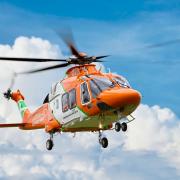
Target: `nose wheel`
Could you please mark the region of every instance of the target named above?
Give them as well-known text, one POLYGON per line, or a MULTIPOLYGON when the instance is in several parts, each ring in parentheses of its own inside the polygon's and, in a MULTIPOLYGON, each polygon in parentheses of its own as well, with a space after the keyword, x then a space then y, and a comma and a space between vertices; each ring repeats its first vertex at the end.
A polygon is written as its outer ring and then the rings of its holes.
POLYGON ((123 132, 127 131, 127 123, 124 122, 121 124, 121 128, 123 132))
POLYGON ((123 122, 122 124, 118 122, 115 124, 115 131, 118 132, 121 130, 124 132, 127 131, 127 123, 123 122))
POLYGON ((46 146, 47 150, 52 150, 53 146, 54 146, 53 139, 53 134, 50 134, 50 140, 49 138, 46 142, 46 146))
POLYGON ((118 121, 116 124, 115 122, 115 131, 118 132, 121 130, 121 125, 118 121))

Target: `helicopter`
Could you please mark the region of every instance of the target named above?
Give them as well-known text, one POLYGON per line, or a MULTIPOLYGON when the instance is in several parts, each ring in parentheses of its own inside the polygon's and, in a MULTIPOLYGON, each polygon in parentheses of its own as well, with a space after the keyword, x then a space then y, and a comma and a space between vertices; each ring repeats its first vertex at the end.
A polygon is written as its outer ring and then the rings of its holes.
POLYGON ((93 132, 98 132, 98 136, 99 144, 104 148, 108 148, 108 140, 104 133, 107 130, 114 130, 118 133, 121 129, 123 132, 127 131, 127 124, 135 119, 132 115, 140 103, 142 97, 139 91, 132 88, 127 80, 123 76, 111 73, 103 73, 101 69, 97 69, 94 63, 99 62, 99 63, 103 62, 102 59, 108 57, 108 55, 98 56, 89 56, 85 53, 78 50, 73 41, 68 38, 62 38, 68 47, 72 55, 69 58, 63 59, 25 58, 21 57, 0 57, 0 61, 35 62, 62 62, 64 63, 23 72, 16 73, 16 75, 36 73, 49 70, 71 66, 66 72, 66 77, 53 84, 50 91, 45 98, 42 105, 33 112, 31 112, 25 102, 25 99, 20 90, 14 91, 9 89, 4 93, 4 97, 9 100, 16 102, 22 118, 22 122, 18 123, 0 124, 0 128, 17 127, 22 130, 29 130, 44 129, 46 133, 49 133, 49 138, 46 142, 46 146, 47 150, 51 150, 54 146, 53 137, 55 133, 60 133, 93 132))

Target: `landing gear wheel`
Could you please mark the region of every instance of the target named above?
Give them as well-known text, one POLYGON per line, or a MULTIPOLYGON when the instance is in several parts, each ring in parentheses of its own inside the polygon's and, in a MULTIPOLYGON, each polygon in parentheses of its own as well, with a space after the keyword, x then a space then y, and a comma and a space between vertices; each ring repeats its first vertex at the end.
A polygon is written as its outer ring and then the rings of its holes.
POLYGON ((53 147, 53 141, 50 139, 48 139, 46 143, 46 146, 47 150, 51 150, 53 147))
POLYGON ((115 122, 115 131, 118 132, 121 130, 121 125, 118 121, 116 124, 115 122))
POLYGON ((125 131, 123 132, 127 131, 127 123, 123 122, 121 125, 122 131, 125 131))
POLYGON ((108 145, 108 139, 105 137, 104 136, 101 140, 101 144, 103 148, 106 148, 108 145))

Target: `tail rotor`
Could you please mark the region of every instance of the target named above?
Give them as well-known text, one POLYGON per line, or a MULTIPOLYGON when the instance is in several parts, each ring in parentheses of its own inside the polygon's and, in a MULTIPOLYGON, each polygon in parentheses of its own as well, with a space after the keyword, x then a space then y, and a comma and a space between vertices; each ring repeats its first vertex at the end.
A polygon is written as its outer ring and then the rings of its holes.
POLYGON ((13 87, 15 83, 15 80, 17 76, 17 74, 18 73, 14 72, 12 77, 11 80, 9 87, 6 92, 3 93, 4 96, 8 101, 11 97, 11 95, 13 87))
POLYGON ((7 118, 11 115, 12 111, 11 103, 7 101, 9 101, 10 100, 12 92, 12 90, 14 86, 17 75, 17 73, 15 72, 13 72, 9 86, 7 90, 7 91, 2 93, 4 98, 7 100, 2 100, 2 103, 4 107, 2 108, 4 109, 2 113, 1 114, 1 118, 4 120, 9 119, 7 118))

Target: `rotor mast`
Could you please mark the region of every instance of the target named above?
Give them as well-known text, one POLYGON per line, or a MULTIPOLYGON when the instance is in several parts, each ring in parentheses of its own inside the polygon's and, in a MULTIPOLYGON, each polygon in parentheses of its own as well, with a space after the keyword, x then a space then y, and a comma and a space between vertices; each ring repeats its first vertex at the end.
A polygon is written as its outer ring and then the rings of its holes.
POLYGON ((68 77, 71 77, 81 75, 91 74, 95 74, 99 72, 96 68, 96 65, 94 64, 84 64, 86 65, 75 66, 69 69, 68 69, 66 73, 68 77))

